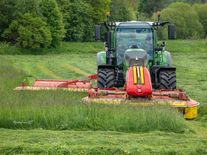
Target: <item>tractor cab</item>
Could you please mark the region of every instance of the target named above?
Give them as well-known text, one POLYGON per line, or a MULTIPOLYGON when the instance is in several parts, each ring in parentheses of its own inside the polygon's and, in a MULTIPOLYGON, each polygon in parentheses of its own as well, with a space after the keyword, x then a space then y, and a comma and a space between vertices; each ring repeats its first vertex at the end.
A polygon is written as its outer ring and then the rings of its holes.
POLYGON ((120 23, 115 31, 115 51, 117 59, 117 65, 119 65, 123 64, 125 52, 129 49, 138 49, 143 50, 147 52, 147 57, 149 60, 153 60, 153 51, 154 45, 153 40, 153 30, 151 26, 147 23, 135 22, 131 23, 120 23))

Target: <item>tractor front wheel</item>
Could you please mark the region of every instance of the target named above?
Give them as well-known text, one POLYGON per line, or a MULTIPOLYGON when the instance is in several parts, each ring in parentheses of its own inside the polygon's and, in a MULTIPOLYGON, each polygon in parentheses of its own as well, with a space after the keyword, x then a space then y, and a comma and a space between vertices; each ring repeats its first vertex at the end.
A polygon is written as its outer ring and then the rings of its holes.
POLYGON ((100 88, 110 88, 114 87, 115 73, 113 69, 100 68, 98 71, 97 83, 97 87, 100 88))
POLYGON ((160 89, 176 89, 176 72, 174 71, 161 71, 160 74, 160 89))

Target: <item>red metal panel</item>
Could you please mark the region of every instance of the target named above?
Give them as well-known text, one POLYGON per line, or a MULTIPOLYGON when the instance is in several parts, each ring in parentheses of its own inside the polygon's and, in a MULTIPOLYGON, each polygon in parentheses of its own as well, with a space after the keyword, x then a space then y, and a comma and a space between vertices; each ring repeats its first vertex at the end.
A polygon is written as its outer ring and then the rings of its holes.
POLYGON ((71 80, 36 80, 33 86, 34 87, 40 87, 45 88, 43 87, 50 88, 88 88, 88 89, 92 87, 92 83, 89 81, 72 80, 71 80))
POLYGON ((145 83, 143 85, 139 84, 135 85, 134 83, 133 74, 133 69, 131 66, 128 71, 127 79, 126 84, 126 90, 128 95, 135 97, 144 97, 152 95, 152 87, 150 75, 148 70, 145 66, 144 69, 144 75, 145 83))

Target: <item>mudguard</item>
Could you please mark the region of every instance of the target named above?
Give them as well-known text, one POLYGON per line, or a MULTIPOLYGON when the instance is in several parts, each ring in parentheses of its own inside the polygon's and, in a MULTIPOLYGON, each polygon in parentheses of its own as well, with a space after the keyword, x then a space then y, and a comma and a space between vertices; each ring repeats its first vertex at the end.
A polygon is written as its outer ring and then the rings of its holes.
POLYGON ((100 51, 102 52, 98 52, 97 55, 97 66, 104 65, 106 65, 106 52, 104 51, 100 51))
POLYGON ((155 59, 156 62, 159 62, 161 67, 172 67, 172 58, 170 52, 166 51, 161 52, 163 51, 161 51, 157 53, 157 57, 155 59))

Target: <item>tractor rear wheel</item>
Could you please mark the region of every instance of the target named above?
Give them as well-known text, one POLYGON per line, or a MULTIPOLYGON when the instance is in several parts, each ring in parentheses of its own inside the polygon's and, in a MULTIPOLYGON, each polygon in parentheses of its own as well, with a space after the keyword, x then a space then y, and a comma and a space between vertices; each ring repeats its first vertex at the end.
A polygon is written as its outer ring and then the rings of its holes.
POLYGON ((114 87, 115 75, 115 73, 113 69, 100 68, 98 71, 97 83, 97 87, 100 88, 110 88, 114 87))
POLYGON ((160 89, 176 89, 176 72, 174 71, 161 71, 160 74, 160 89))

